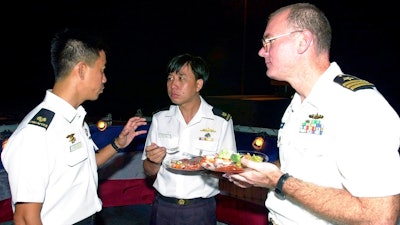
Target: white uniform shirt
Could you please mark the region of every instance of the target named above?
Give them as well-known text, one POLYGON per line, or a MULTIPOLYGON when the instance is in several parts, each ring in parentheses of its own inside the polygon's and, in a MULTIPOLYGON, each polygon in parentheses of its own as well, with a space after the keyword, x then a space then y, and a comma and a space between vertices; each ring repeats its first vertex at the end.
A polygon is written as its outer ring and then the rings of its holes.
MULTIPOLYGON (((278 144, 280 152, 281 169, 294 177, 323 186, 341 189, 345 188, 353 195, 359 197, 381 197, 400 193, 400 158, 398 153, 400 138, 400 119, 394 110, 375 88, 369 88, 353 91, 333 81, 337 75, 343 74, 338 65, 333 62, 326 72, 320 78, 307 98, 301 103, 299 95, 295 94, 294 98, 284 114, 278 136, 278 144)), ((266 207, 271 211, 270 215, 278 225, 304 224, 308 225, 331 224, 314 216, 305 210, 302 206, 287 200, 279 200, 271 190, 266 201, 266 207)))
MULTIPOLYGON (((164 159, 164 163, 172 158, 187 158, 184 152, 196 155, 204 155, 213 154, 224 149, 237 152, 234 133, 233 122, 230 116, 226 119, 213 113, 213 107, 207 103, 201 97, 201 104, 198 111, 188 125, 186 123, 178 107, 174 105, 170 106, 169 110, 161 111, 153 115, 152 121, 149 129, 146 141, 145 146, 149 146, 152 142, 168 149, 178 148, 180 151, 174 154, 167 154, 164 159)), ((173 173, 169 171, 162 165, 157 175, 157 177, 153 185, 163 196, 188 199, 202 197, 206 198, 214 196, 219 193, 218 184, 218 179, 207 175, 185 175, 173 173)), ((142 156, 143 161, 147 158, 145 150, 142 156)))
POLYGON ((76 110, 69 104, 48 90, 43 102, 30 112, 19 125, 10 138, 1 156, 5 168, 8 173, 14 210, 16 202, 34 202, 43 203, 41 218, 44 225, 52 225, 56 224, 69 225, 77 222, 101 210, 101 202, 97 194, 98 179, 95 152, 98 148, 91 139, 88 125, 84 121, 86 112, 81 106, 76 110))

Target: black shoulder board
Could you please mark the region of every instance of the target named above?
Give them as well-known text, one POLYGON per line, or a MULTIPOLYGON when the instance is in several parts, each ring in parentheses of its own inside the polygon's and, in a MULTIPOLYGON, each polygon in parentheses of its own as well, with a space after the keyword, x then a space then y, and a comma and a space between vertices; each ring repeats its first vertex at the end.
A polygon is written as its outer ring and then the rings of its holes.
POLYGON ((153 112, 152 111, 152 115, 153 115, 161 111, 164 111, 169 110, 170 106, 165 106, 167 107, 164 107, 153 112))
POLYGON ((229 121, 231 119, 231 115, 230 114, 223 111, 217 108, 213 108, 212 110, 214 114, 215 115, 219 116, 223 118, 227 121, 229 121))
POLYGON ((31 120, 29 123, 30 124, 39 126, 45 128, 47 131, 47 129, 51 122, 53 118, 55 113, 54 112, 47 109, 42 108, 31 120))
POLYGON ((335 77, 334 82, 335 82, 343 86, 344 87, 349 89, 353 91, 356 91, 364 89, 371 89, 376 86, 373 86, 375 85, 369 82, 354 76, 345 74, 343 74, 335 77))

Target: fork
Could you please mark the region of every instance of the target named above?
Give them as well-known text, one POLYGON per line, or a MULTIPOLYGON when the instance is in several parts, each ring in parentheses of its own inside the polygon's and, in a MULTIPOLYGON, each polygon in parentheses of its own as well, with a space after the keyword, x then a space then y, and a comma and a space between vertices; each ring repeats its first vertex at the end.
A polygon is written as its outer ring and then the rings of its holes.
POLYGON ((178 152, 179 152, 179 151, 178 147, 174 147, 176 148, 167 148, 166 151, 168 154, 174 154, 178 152))

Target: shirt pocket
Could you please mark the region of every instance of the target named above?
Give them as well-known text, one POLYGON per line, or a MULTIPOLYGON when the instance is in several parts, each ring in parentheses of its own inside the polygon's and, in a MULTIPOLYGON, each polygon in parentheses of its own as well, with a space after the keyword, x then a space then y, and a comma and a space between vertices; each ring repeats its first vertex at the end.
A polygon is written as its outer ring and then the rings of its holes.
POLYGON ((179 138, 177 135, 173 135, 168 133, 158 133, 158 141, 157 145, 164 147, 168 150, 169 149, 174 149, 178 148, 179 144, 179 138))
POLYGON ((70 145, 68 151, 68 165, 72 167, 87 159, 88 157, 88 153, 86 148, 84 144, 80 141, 70 145))
POLYGON ((329 140, 325 137, 321 135, 304 134, 302 138, 297 139, 293 144, 298 147, 296 148, 300 151, 306 156, 313 157, 322 157, 328 155, 330 146, 329 145, 329 140))
POLYGON ((223 149, 216 149, 218 148, 217 141, 216 139, 209 140, 205 140, 205 139, 200 138, 196 140, 195 140, 193 144, 193 147, 197 150, 203 155, 207 155, 218 152, 223 149))

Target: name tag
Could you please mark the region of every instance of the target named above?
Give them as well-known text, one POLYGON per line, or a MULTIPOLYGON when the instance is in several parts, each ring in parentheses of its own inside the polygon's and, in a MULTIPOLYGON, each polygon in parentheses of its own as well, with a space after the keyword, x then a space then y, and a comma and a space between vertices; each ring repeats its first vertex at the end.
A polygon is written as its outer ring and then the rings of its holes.
POLYGON ((159 138, 166 138, 170 139, 171 138, 171 134, 161 133, 158 134, 159 138))
POLYGON ((72 152, 76 151, 76 150, 81 148, 82 147, 82 143, 80 142, 77 143, 70 146, 70 152, 72 152))

